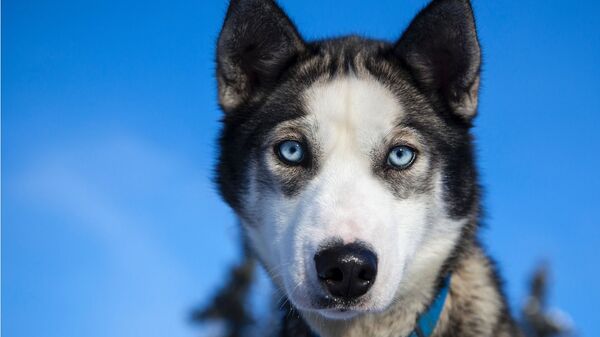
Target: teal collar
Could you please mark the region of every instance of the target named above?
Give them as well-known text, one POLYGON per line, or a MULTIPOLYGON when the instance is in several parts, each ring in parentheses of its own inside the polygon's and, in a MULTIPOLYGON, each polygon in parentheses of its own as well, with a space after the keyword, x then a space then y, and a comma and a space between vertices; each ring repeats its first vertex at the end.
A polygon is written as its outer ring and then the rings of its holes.
POLYGON ((433 333, 441 314, 449 291, 450 281, 450 276, 447 276, 443 281, 442 286, 435 299, 424 313, 421 314, 413 331, 408 337, 430 337, 433 333))

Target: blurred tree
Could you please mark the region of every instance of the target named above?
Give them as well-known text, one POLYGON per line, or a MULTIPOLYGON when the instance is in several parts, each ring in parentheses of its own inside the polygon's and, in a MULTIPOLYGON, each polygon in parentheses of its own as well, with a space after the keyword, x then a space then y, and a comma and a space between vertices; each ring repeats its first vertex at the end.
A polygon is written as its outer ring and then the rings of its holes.
POLYGON ((252 315, 248 311, 247 305, 250 289, 254 280, 256 263, 254 258, 251 257, 245 244, 245 247, 242 261, 231 268, 228 279, 224 286, 218 291, 208 306, 199 308, 194 311, 192 315, 192 319, 197 322, 218 321, 224 322, 227 331, 225 337, 241 337, 246 335, 245 332, 254 322, 252 315))
POLYGON ((564 314, 559 315, 557 310, 553 313, 548 311, 547 307, 548 267, 544 264, 537 269, 532 278, 530 284, 530 294, 526 301, 522 311, 523 328, 528 337, 550 337, 567 336, 572 335, 572 329, 564 314))

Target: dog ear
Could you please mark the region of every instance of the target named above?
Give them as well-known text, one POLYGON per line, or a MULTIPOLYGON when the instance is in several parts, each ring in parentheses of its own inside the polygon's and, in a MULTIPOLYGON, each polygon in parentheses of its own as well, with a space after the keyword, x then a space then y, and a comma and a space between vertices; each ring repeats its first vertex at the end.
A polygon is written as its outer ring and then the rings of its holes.
POLYGON ((477 108, 481 61, 481 53, 471 3, 467 0, 434 0, 416 16, 395 46, 395 53, 408 68, 422 90, 436 99, 440 99, 450 107, 454 112, 468 122, 475 116, 477 108))
POLYGON ((219 98, 222 108, 227 112, 235 109, 248 100, 251 94, 255 96, 262 90, 268 88, 288 65, 305 49, 305 44, 291 21, 273 0, 231 0, 219 38, 217 48, 217 73, 219 98))

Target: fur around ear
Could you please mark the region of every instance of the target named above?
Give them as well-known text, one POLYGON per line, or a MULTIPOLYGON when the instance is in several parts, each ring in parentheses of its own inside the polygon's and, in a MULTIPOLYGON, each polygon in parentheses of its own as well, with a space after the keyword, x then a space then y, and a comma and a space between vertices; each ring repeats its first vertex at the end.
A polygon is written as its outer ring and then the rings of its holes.
POLYGON ((468 122, 476 115, 477 108, 481 61, 481 53, 472 8, 469 0, 434 0, 416 16, 395 46, 395 52, 408 67, 421 89, 427 94, 448 104, 455 113, 468 122))
POLYGON ((305 49, 305 44, 291 21, 273 0, 231 0, 219 38, 217 49, 217 74, 220 103, 224 111, 228 112, 238 107, 252 96, 257 97, 260 90, 267 89, 283 70, 299 53, 305 49))

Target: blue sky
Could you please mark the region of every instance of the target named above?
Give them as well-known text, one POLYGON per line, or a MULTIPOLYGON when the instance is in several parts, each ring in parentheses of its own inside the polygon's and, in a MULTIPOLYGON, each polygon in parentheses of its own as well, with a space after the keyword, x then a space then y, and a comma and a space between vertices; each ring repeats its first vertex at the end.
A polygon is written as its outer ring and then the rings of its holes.
MULTIPOLYGON (((4 0, 2 10, 2 333, 15 337, 39 335, 50 336, 193 336, 203 333, 188 323, 189 309, 207 300, 238 255, 235 219, 218 197, 211 180, 219 115, 213 78, 214 43, 226 8, 225 1, 4 0)), ((598 336, 597 318, 600 239, 600 179, 598 175, 600 148, 600 34, 598 1, 474 1, 485 58, 480 113, 475 130, 485 191, 486 227, 482 236, 507 281, 506 289, 512 304, 517 307, 524 297, 528 276, 539 261, 548 261, 553 271, 552 303, 570 314, 582 336, 598 336)), ((395 39, 426 0, 347 1, 318 0, 288 1, 281 2, 307 39, 357 33, 388 39, 395 39)))

